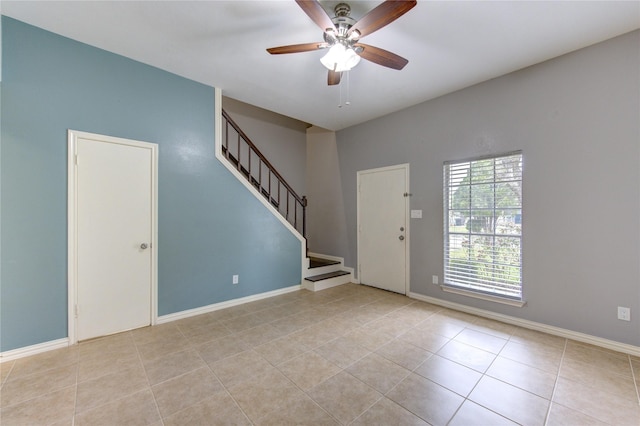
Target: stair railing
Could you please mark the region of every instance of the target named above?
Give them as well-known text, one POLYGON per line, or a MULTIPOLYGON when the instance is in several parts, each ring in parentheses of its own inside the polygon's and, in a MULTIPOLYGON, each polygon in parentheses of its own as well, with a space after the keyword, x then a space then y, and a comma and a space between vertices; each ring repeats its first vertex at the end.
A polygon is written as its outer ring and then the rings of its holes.
POLYGON ((299 196, 258 149, 250 139, 233 120, 223 108, 222 112, 223 120, 223 137, 222 152, 225 157, 271 204, 302 236, 306 238, 306 217, 307 197, 299 196))

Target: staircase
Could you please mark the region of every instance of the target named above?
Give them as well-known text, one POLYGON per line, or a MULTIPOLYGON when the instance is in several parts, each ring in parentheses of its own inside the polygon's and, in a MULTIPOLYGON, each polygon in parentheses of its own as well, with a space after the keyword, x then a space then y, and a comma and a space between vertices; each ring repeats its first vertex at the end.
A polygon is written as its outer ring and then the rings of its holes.
MULTIPOLYGON (((287 220, 306 242, 306 214, 307 200, 305 196, 299 196, 277 171, 249 138, 223 109, 222 143, 221 150, 224 157, 278 212, 283 218, 287 220)), ((310 256, 307 252, 306 265, 306 271, 303 264, 303 278, 302 287, 312 291, 317 291, 351 282, 353 278, 353 272, 344 267, 343 259, 324 255, 315 254, 310 256)))
POLYGON ((231 118, 226 111, 222 109, 223 125, 222 134, 223 132, 222 154, 294 228, 306 239, 306 211, 307 201, 306 197, 298 195, 277 171, 249 138, 231 118))
POLYGON ((308 257, 308 268, 304 274, 305 276, 302 286, 306 289, 312 291, 318 291, 348 283, 353 281, 353 276, 352 271, 344 267, 343 259, 335 257, 311 253, 308 257))

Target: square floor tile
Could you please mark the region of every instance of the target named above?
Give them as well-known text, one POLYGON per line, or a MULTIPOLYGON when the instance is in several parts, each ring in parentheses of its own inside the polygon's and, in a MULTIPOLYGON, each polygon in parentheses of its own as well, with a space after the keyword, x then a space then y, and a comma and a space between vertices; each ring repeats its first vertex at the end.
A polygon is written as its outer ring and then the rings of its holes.
POLYGON ((619 375, 631 378, 633 376, 631 366, 628 355, 589 345, 569 340, 568 340, 564 354, 563 361, 577 362, 586 365, 590 365, 598 369, 607 371, 619 375))
POLYGON ((383 334, 375 334, 370 332, 370 330, 363 327, 358 327, 345 334, 343 337, 371 351, 375 351, 392 340, 393 339, 383 334))
POLYGON ((461 426, 480 425, 503 426, 517 426, 517 423, 510 420, 471 401, 466 400, 449 423, 448 426, 461 426))
POLYGON ((301 426, 305 425, 312 426, 336 426, 340 424, 316 403, 306 395, 299 395, 269 413, 256 421, 255 424, 259 426, 270 426, 293 425, 301 426))
POLYGON ((423 330, 427 330, 433 333, 435 333, 448 338, 453 338, 463 330, 465 329, 466 323, 462 323, 454 319, 443 316, 439 314, 435 314, 417 325, 416 328, 423 330))
POLYGON ((406 377, 410 371, 388 360, 377 354, 372 353, 353 364, 345 370, 349 373, 383 394, 387 392, 406 377))
POLYGON ((114 425, 149 425, 161 421, 161 419, 152 393, 149 388, 139 392, 83 412, 76 416, 75 425, 81 426, 84 425, 96 426, 101 425, 107 426, 114 425))
POLYGON ((172 378, 206 366, 203 360, 195 350, 191 349, 185 351, 177 352, 156 358, 150 361, 146 361, 144 365, 150 385, 156 384, 172 378))
POLYGON ((5 425, 27 425, 50 424, 57 422, 71 424, 73 419, 75 406, 76 392, 76 387, 74 385, 4 408, 0 409, 0 421, 5 425))
POLYGON ((409 370, 413 370, 414 369, 432 355, 432 353, 409 343, 396 339, 378 349, 376 353, 393 362, 409 370))
POLYGON ((264 374, 229 388, 229 392, 234 399, 251 420, 255 421, 261 418, 298 397, 303 395, 302 391, 296 386, 279 371, 274 369, 264 374))
POLYGON ((559 377, 553 397, 553 402, 559 404, 607 423, 614 425, 630 425, 637 426, 640 422, 640 407, 637 401, 633 401, 621 398, 616 395, 608 393, 596 387, 593 387, 561 377, 559 377))
POLYGON ((451 419, 465 399, 464 398, 425 378, 414 373, 412 373, 392 390, 387 395, 387 397, 433 426, 444 425, 451 419))
POLYGON ((455 338, 455 340, 495 354, 498 354, 508 341, 503 338, 494 336, 483 332, 468 328, 460 332, 455 338))
POLYGON ((94 379, 85 381, 78 384, 77 389, 76 412, 80 412, 121 398, 127 395, 131 395, 149 387, 146 375, 142 366, 126 369, 121 371, 94 379))
POLYGON ((235 336, 230 335, 198 346, 195 348, 205 362, 210 365, 222 359, 232 356, 250 349, 250 346, 240 339, 235 336))
POLYGON ((541 345, 530 345, 509 341, 502 350, 499 355, 502 357, 540 369, 552 374, 557 374, 560 366, 563 350, 552 346, 548 347, 541 345))
POLYGON ((556 379, 556 375, 538 369, 503 357, 498 356, 486 374, 490 376, 535 394, 546 399, 551 399, 556 379))
POLYGON ((162 420, 165 426, 204 425, 233 425, 238 426, 251 425, 250 421, 242 411, 230 395, 226 392, 219 392, 195 404, 181 410, 162 420))
POLYGON ((289 336, 285 336, 285 337, 271 341, 265 344, 256 347, 253 349, 257 352, 269 362, 273 365, 277 365, 296 357, 308 351, 308 348, 300 344, 293 338, 289 336))
POLYGON ((351 425, 352 426, 391 425, 398 426, 429 426, 427 423, 404 408, 387 398, 382 398, 356 419, 351 425))
POLYGON ((474 370, 434 354, 413 371, 416 373, 462 396, 467 396, 475 386, 482 376, 482 374, 474 370))
POLYGON ((382 397, 382 395, 346 372, 341 372, 308 391, 308 395, 315 401, 325 410, 343 424, 348 424, 369 408, 382 397))
POLYGON ((484 373, 495 359, 496 355, 490 352, 453 340, 452 340, 437 352, 438 355, 473 369, 482 373, 484 373))
POLYGON ((571 426, 575 425, 584 426, 604 426, 608 424, 587 415, 561 405, 556 403, 552 403, 551 406, 546 424, 548 426, 571 426))
POLYGON ((323 357, 313 352, 308 352, 279 365, 278 369, 298 386, 305 391, 314 387, 340 372, 340 368, 323 357))
POLYGON ((485 375, 467 398, 472 401, 517 423, 531 425, 543 425, 549 405, 549 400, 540 397, 516 387, 485 375))
POLYGON ((216 393, 225 390, 220 383, 213 375, 207 367, 205 367, 171 379, 154 386, 152 388, 159 411, 163 418, 171 415, 216 394, 216 393))
POLYGON ((322 346, 315 349, 315 352, 342 368, 345 368, 362 358, 370 353, 369 350, 357 344, 350 340, 343 337, 340 337, 322 346))
POLYGON ((76 384, 77 370, 77 364, 73 364, 67 366, 45 371, 40 373, 22 376, 15 378, 9 377, 2 387, 0 394, 0 406, 5 407, 29 400, 36 397, 42 396, 54 391, 76 384))
POLYGON ((228 388, 244 381, 253 379, 255 377, 274 369, 274 367, 254 350, 249 350, 218 361, 210 365, 211 369, 224 385, 228 388))
POLYGON ((433 353, 435 353, 451 340, 448 338, 432 332, 428 330, 414 328, 402 335, 399 339, 412 344, 433 353))

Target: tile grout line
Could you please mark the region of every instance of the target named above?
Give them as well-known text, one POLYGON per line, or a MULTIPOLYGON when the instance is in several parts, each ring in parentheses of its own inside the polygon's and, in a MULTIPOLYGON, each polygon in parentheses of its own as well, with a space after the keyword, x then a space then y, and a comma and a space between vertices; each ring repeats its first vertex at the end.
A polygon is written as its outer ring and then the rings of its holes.
POLYGON ((79 379, 80 367, 80 358, 81 354, 80 350, 80 346, 79 342, 75 344, 78 348, 78 353, 76 373, 75 389, 74 402, 72 420, 72 426, 74 426, 76 422, 76 416, 78 396, 79 379))
MULTIPOLYGON (((147 371, 146 367, 143 360, 136 341, 132 332, 129 332, 134 345, 136 349, 136 353, 138 357, 138 359, 142 366, 148 386, 149 386, 149 390, 153 399, 157 414, 160 419, 161 424, 164 425, 164 419, 159 409, 159 406, 157 401, 156 396, 152 388, 147 371)), ((182 332, 178 327, 178 331, 182 334, 182 332)))
POLYGON ((560 373, 563 364, 566 351, 568 344, 568 339, 565 339, 563 350, 558 368, 556 372, 556 376, 552 393, 550 397, 550 401, 545 418, 544 425, 547 426, 549 421, 551 410, 554 403, 554 399, 560 377, 560 373))
POLYGON ((636 395, 638 399, 638 403, 640 406, 640 390, 638 387, 638 380, 640 380, 640 378, 636 378, 634 369, 633 364, 631 359, 631 355, 627 355, 628 359, 630 368, 631 370, 632 378, 636 392, 636 395))

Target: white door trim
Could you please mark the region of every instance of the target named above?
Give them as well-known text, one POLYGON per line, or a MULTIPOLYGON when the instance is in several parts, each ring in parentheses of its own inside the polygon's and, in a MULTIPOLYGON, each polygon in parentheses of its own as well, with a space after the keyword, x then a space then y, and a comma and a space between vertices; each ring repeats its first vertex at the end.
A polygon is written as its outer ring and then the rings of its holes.
POLYGON ((372 169, 358 171, 357 174, 357 234, 357 280, 361 280, 360 273, 360 264, 361 266, 360 251, 361 244, 360 237, 360 190, 359 192, 360 184, 361 174, 375 172, 382 172, 392 170, 400 169, 404 170, 405 176, 405 191, 408 195, 404 197, 405 203, 405 218, 406 228, 405 241, 406 245, 405 256, 405 295, 409 295, 410 291, 410 210, 410 175, 409 162, 402 164, 372 169))
POLYGON ((76 315, 77 297, 77 183, 76 161, 77 142, 80 138, 150 149, 152 153, 152 198, 151 221, 152 225, 151 258, 151 324, 155 325, 157 321, 157 252, 158 244, 157 236, 158 196, 157 178, 158 170, 158 148, 157 144, 83 132, 69 129, 68 134, 68 336, 70 345, 77 343, 77 319, 76 315))

